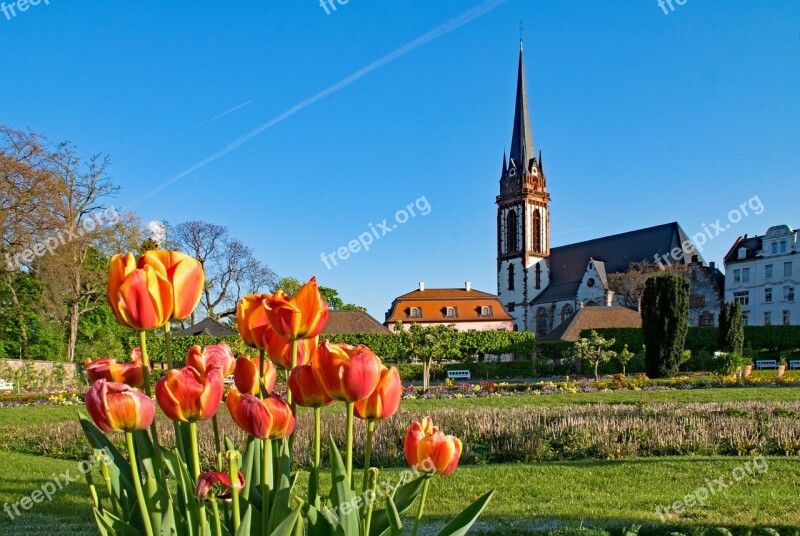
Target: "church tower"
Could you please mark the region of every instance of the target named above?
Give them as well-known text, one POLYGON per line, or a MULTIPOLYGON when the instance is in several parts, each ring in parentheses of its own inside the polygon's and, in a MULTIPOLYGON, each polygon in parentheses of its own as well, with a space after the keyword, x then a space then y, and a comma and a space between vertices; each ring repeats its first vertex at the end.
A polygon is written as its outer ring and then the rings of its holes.
POLYGON ((546 178, 543 171, 541 150, 536 157, 529 115, 522 46, 520 42, 520 48, 515 109, 511 149, 507 159, 504 153, 500 182, 500 195, 495 199, 498 206, 497 221, 497 254, 498 296, 515 320, 515 330, 533 331, 534 323, 529 304, 548 286, 549 274, 547 260, 550 250, 550 240, 549 195, 546 188, 546 178))

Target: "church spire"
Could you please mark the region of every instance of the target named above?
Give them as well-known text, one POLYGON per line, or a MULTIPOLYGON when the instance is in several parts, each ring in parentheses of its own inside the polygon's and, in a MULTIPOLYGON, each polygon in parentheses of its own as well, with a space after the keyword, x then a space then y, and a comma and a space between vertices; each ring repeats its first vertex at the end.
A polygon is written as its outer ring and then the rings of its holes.
POLYGON ((534 145, 529 115, 525 77, 522 42, 520 42, 520 48, 518 74, 516 100, 514 122, 510 158, 516 166, 519 171, 525 173, 529 172, 529 163, 531 159, 535 157, 534 145))

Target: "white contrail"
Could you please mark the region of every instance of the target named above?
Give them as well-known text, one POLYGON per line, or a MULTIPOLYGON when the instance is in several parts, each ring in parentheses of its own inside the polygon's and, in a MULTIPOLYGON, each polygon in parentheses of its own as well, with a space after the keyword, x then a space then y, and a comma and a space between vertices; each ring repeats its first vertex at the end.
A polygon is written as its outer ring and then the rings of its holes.
POLYGON ((191 128, 180 133, 180 135, 184 135, 220 118, 241 108, 248 105, 253 102, 253 98, 247 101, 236 106, 213 117, 191 128))
POLYGON ((138 202, 148 198, 195 171, 228 154, 261 133, 291 116, 326 97, 343 89, 366 75, 404 55, 413 50, 449 33, 496 8, 507 0, 489 0, 471 9, 415 39, 383 57, 357 71, 351 75, 307 99, 295 105, 283 113, 232 142, 222 149, 185 170, 136 201, 138 202))

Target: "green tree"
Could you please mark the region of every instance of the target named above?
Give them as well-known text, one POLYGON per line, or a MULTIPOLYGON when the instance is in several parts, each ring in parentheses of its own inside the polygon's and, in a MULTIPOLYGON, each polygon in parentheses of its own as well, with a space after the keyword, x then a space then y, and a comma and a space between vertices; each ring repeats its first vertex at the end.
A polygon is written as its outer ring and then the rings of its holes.
POLYGON ((400 321, 395 325, 395 332, 402 342, 408 356, 423 363, 423 390, 427 392, 430 382, 430 371, 431 365, 434 361, 438 362, 460 358, 460 350, 457 338, 458 333, 454 325, 445 325, 423 326, 419 324, 412 324, 406 331, 400 321))
POLYGON ((589 338, 582 338, 577 341, 574 346, 574 352, 578 358, 588 361, 594 368, 595 379, 599 381, 599 364, 608 362, 612 359, 617 356, 617 353, 611 349, 616 342, 615 339, 606 339, 598 334, 595 330, 591 330, 589 338))
POLYGON ((730 353, 742 354, 744 345, 744 325, 741 305, 737 302, 723 304, 719 319, 718 342, 718 349, 723 352, 730 353))
POLYGON ((329 287, 325 287, 319 286, 319 292, 328 304, 331 311, 366 311, 365 307, 360 306, 350 303, 344 303, 337 290, 329 287))
POLYGON ((673 377, 678 371, 683 358, 685 340, 688 328, 690 284, 684 277, 672 274, 665 274, 647 280, 643 296, 642 325, 646 348, 645 360, 647 373, 650 378, 673 377))
POLYGON ((286 295, 293 296, 297 292, 302 284, 299 279, 289 276, 279 278, 275 285, 276 290, 281 289, 286 295))
POLYGON ((616 356, 617 361, 619 361, 622 366, 622 371, 623 375, 626 375, 626 369, 627 365, 636 355, 628 349, 628 345, 626 343, 623 348, 616 356))

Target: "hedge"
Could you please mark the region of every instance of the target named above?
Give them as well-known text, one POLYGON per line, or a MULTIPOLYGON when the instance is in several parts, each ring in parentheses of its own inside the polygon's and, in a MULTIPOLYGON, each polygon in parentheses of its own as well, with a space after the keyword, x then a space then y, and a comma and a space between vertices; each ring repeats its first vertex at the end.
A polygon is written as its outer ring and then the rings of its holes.
MULTIPOLYGON (((455 363, 447 364, 435 363, 431 365, 431 380, 442 381, 446 378, 446 371, 451 370, 470 370, 472 381, 483 380, 494 380, 514 378, 530 378, 535 376, 535 363, 530 360, 519 360, 510 362, 455 363)), ((403 382, 422 381, 423 373, 423 364, 398 364, 397 367, 403 382)), ((457 383, 462 380, 456 380, 457 383)))

